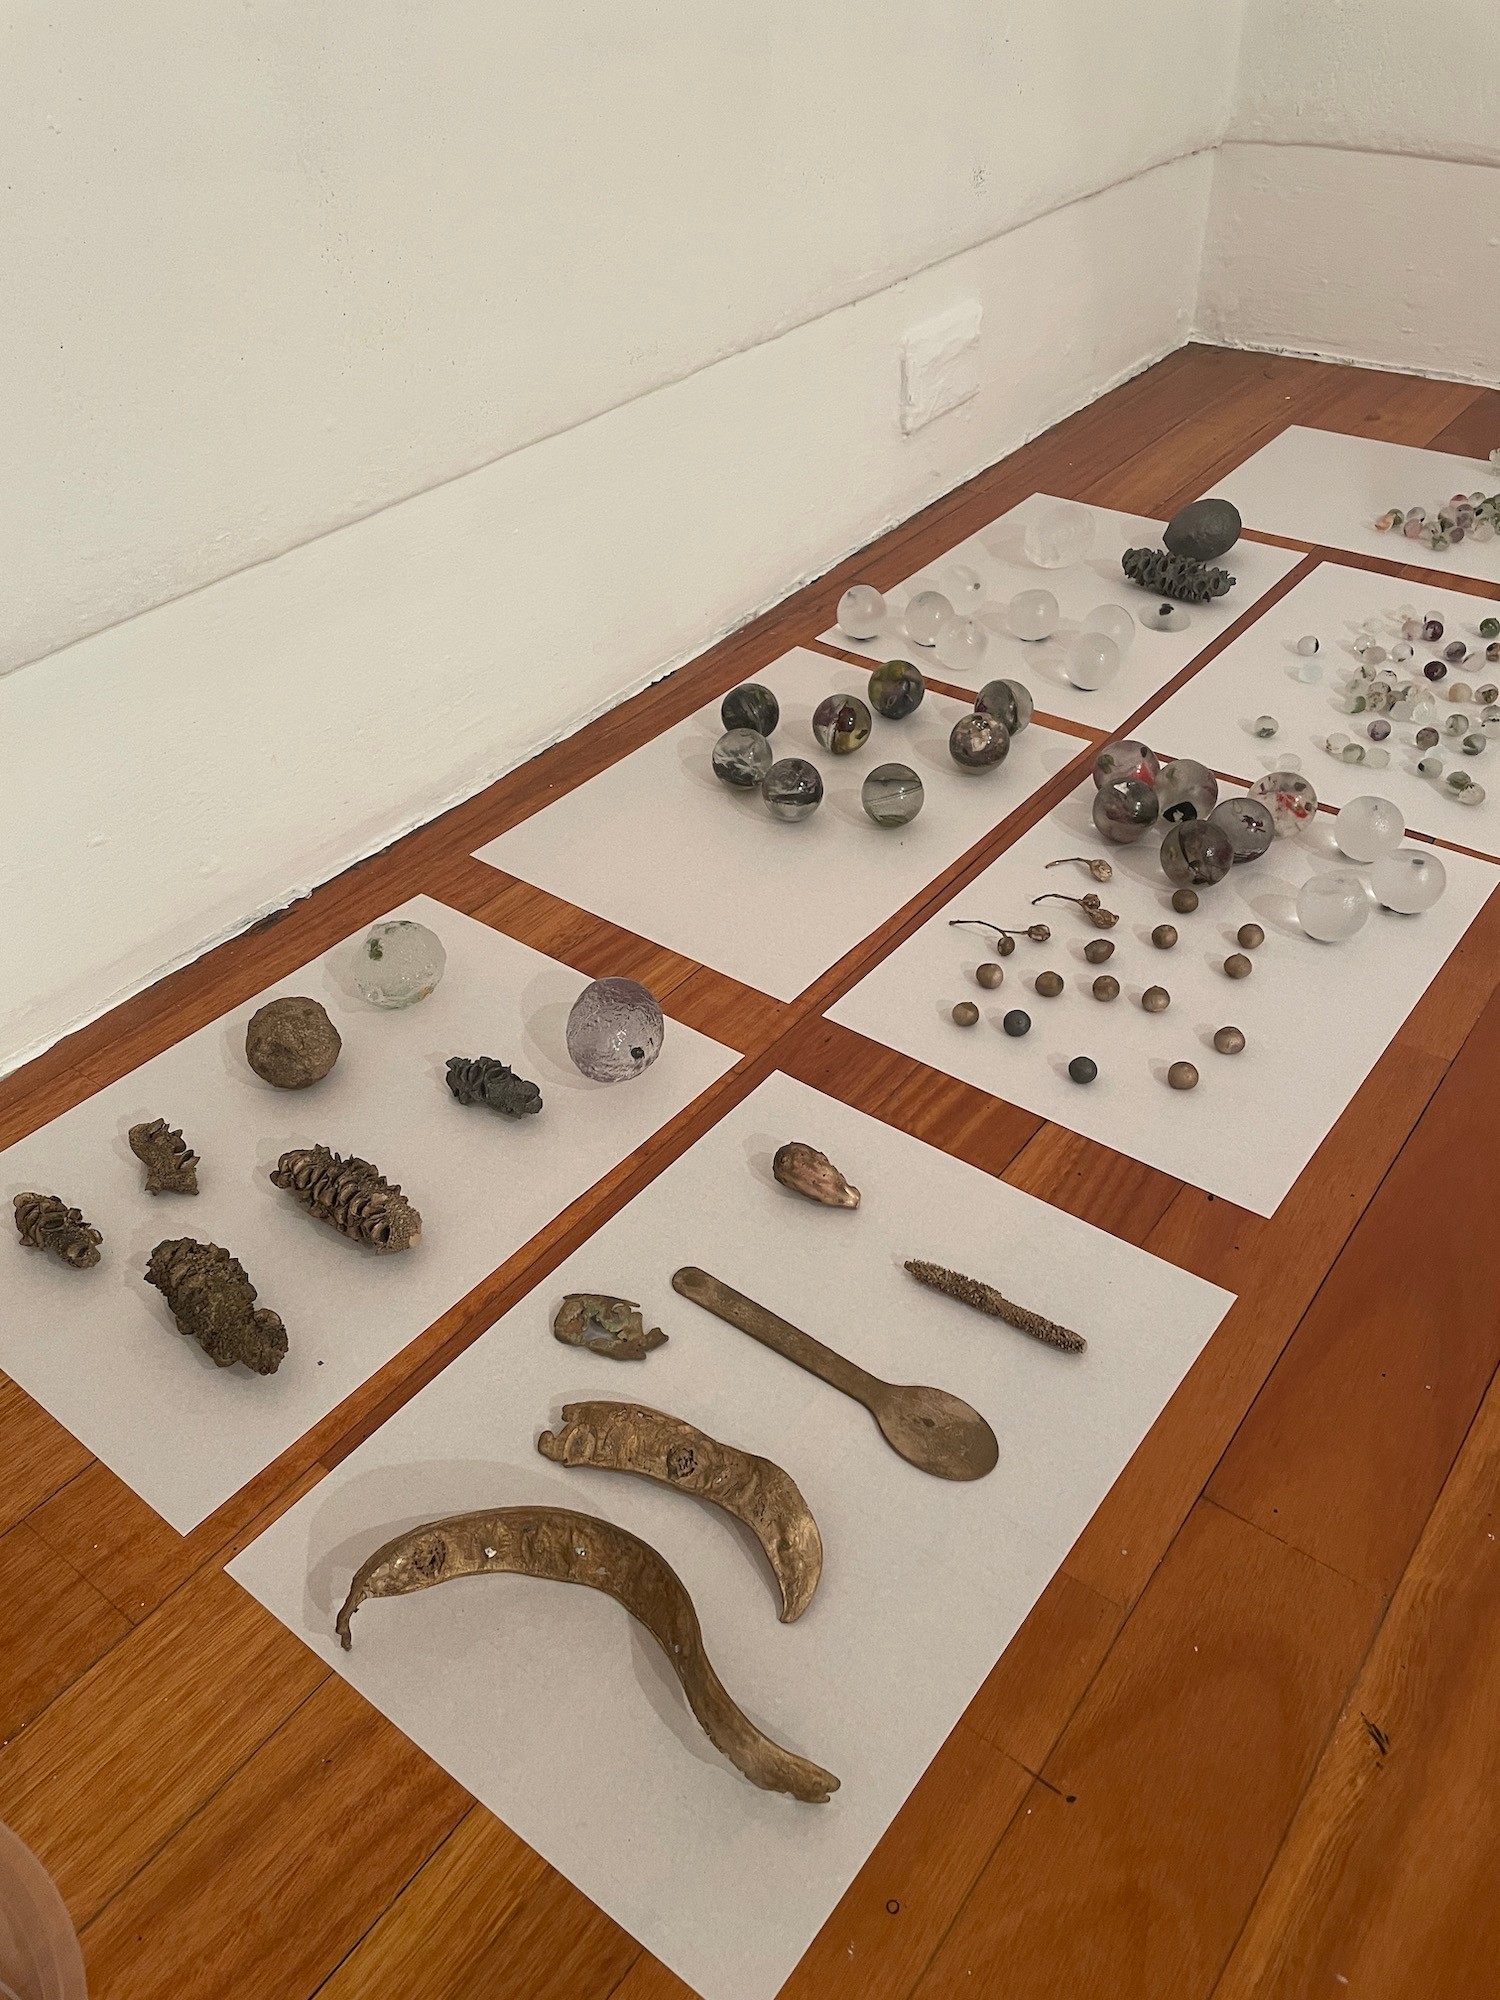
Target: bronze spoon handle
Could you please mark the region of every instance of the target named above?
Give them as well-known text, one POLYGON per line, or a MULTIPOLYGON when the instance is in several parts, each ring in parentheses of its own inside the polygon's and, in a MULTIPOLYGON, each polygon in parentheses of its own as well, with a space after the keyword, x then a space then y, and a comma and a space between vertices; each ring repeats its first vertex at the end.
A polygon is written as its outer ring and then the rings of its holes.
POLYGON ((673 1290, 703 1307, 874 1412, 883 1394, 890 1386, 792 1324, 697 1267, 684 1267, 672 1275, 673 1290))

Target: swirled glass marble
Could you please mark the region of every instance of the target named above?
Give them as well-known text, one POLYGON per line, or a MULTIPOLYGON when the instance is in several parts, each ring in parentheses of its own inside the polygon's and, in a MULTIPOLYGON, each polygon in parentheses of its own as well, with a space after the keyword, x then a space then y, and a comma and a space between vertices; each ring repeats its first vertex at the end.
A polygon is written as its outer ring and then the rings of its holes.
POLYGON ((975 702, 976 712, 989 714, 1002 723, 1013 737, 1028 726, 1032 718, 1034 705, 1029 691, 1019 682, 1012 679, 998 679, 985 684, 975 702))
POLYGON ((713 773, 723 782, 737 789, 751 789, 759 786, 774 762, 772 750, 768 740, 758 732, 748 728, 736 728, 726 732, 717 740, 712 753, 713 773))
POLYGON ((762 798, 773 817, 786 822, 798 822, 807 819, 816 809, 823 799, 823 782, 817 767, 807 760, 791 757, 773 763, 761 783, 762 798))
POLYGON ((926 688, 924 676, 911 662, 897 659, 885 662, 871 674, 868 691, 870 703, 880 715, 889 720, 900 720, 914 712, 924 699, 926 688))
POLYGON ((819 703, 813 714, 812 725, 814 737, 820 746, 836 755, 852 754, 868 741, 872 726, 870 710, 864 701, 852 695, 833 693, 819 703))
POLYGON ((907 766, 897 763, 886 763, 873 768, 866 777, 861 788, 861 803, 864 811, 876 825, 884 827, 905 826, 921 811, 924 801, 924 787, 918 774, 907 766))
POLYGON ((584 1076, 601 1083, 613 1083, 639 1076, 657 1059, 663 1045, 664 1023, 661 1008, 648 989, 631 979, 614 977, 591 982, 575 1001, 566 1026, 566 1043, 571 1060, 584 1076))
POLYGON ((1226 831, 1207 818, 1174 823, 1170 826, 1162 842, 1160 857, 1163 872, 1175 884, 1200 886, 1217 884, 1228 873, 1235 859, 1232 844, 1226 831))
POLYGON ((1001 721, 978 710, 960 718, 954 725, 949 738, 949 754, 959 768, 968 771, 980 771, 994 768, 1006 759, 1010 745, 1009 733, 1001 721))
POLYGON ((1274 819, 1270 809, 1262 800, 1246 795, 1219 800, 1208 816, 1210 824, 1220 828, 1229 838, 1235 864, 1253 861, 1266 853, 1275 837, 1274 819))
POLYGON ((1293 835, 1311 819, 1317 810, 1317 796, 1311 784, 1296 771, 1282 769, 1262 776, 1250 787, 1250 795, 1262 800, 1272 813, 1278 838, 1293 835))
POLYGON ((1131 778, 1122 778, 1106 782, 1097 788, 1091 806, 1093 825, 1107 841, 1121 845, 1134 844, 1158 821, 1159 804, 1153 787, 1131 778))

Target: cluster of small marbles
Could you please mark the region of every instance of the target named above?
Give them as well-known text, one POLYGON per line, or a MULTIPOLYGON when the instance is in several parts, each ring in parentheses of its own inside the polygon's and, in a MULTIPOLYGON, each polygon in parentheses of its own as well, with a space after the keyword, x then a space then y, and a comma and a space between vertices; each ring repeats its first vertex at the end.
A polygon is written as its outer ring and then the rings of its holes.
POLYGON ((1428 550, 1443 551, 1468 538, 1483 543, 1493 538, 1500 523, 1500 493, 1487 496, 1477 490, 1468 494, 1455 494, 1430 517, 1422 506, 1388 509, 1375 523, 1377 530, 1385 532, 1401 531, 1406 538, 1419 542, 1428 550))

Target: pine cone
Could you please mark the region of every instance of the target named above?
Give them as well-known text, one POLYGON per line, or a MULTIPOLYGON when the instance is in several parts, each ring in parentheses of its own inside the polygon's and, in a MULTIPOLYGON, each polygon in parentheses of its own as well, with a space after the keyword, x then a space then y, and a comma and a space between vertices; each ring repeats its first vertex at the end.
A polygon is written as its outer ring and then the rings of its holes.
POLYGON ((421 1217, 395 1184, 388 1184, 372 1164, 353 1156, 343 1158, 324 1145, 285 1152, 270 1176, 273 1184, 294 1194, 312 1214, 352 1239, 382 1252, 397 1252, 414 1246, 421 1238, 421 1217))
POLYGON ((163 1293, 181 1334, 194 1339, 219 1368, 240 1362, 259 1375, 273 1374, 288 1352, 288 1339, 280 1316, 267 1309, 255 1309, 256 1290, 239 1261, 222 1247, 189 1239, 161 1241, 151 1253, 144 1278, 163 1293))
POLYGON ((483 1057, 467 1058, 456 1056, 448 1059, 446 1077, 448 1087, 460 1105, 483 1104, 511 1118, 540 1113, 543 1103, 539 1087, 518 1075, 498 1059, 483 1057))
POLYGON ((163 1191, 192 1195, 198 1195, 197 1174, 198 1156, 187 1146, 180 1129, 169 1128, 163 1118, 131 1126, 127 1136, 131 1150, 147 1168, 144 1190, 153 1196, 163 1191))
POLYGON ((1214 568, 1188 557, 1172 554, 1164 550, 1136 548, 1127 550, 1122 559, 1122 569, 1128 578, 1154 595, 1189 603, 1202 603, 1226 594, 1238 580, 1221 568, 1214 568))
POLYGON ((95 1267, 100 1261, 101 1232, 86 1223, 78 1209, 68 1206, 58 1196, 31 1192, 14 1196, 15 1223, 23 1246, 48 1251, 73 1269, 95 1267))

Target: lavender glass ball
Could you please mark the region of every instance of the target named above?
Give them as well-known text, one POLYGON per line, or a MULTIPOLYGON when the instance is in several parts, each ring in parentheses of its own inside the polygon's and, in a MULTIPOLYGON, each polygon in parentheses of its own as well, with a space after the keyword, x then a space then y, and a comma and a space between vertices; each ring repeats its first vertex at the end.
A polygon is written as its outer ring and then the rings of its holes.
POLYGON ((1209 819, 1177 822, 1170 827, 1162 842, 1160 858, 1163 871, 1170 880, 1179 885, 1210 886, 1219 882, 1228 874, 1234 860, 1233 846, 1226 831, 1209 819))
POLYGON ((1092 773, 1096 789, 1123 778, 1154 787, 1161 767, 1158 759, 1145 743, 1129 739, 1118 739, 1101 747, 1094 761, 1092 773))
POLYGON ((1159 802, 1153 787, 1131 778, 1110 780, 1097 788, 1092 802, 1091 814, 1095 828, 1107 840, 1115 844, 1128 845, 1140 839, 1159 819, 1159 802))
POLYGON ((1161 766, 1155 785, 1163 818, 1170 823, 1208 817, 1218 799, 1218 781, 1209 769, 1194 759, 1180 758, 1161 766))
POLYGON ((584 1076, 599 1083, 613 1083, 639 1076, 658 1058, 663 1044, 664 1022, 661 1008, 648 989, 633 980, 616 977, 592 981, 576 999, 566 1024, 566 1043, 571 1060, 584 1076))

